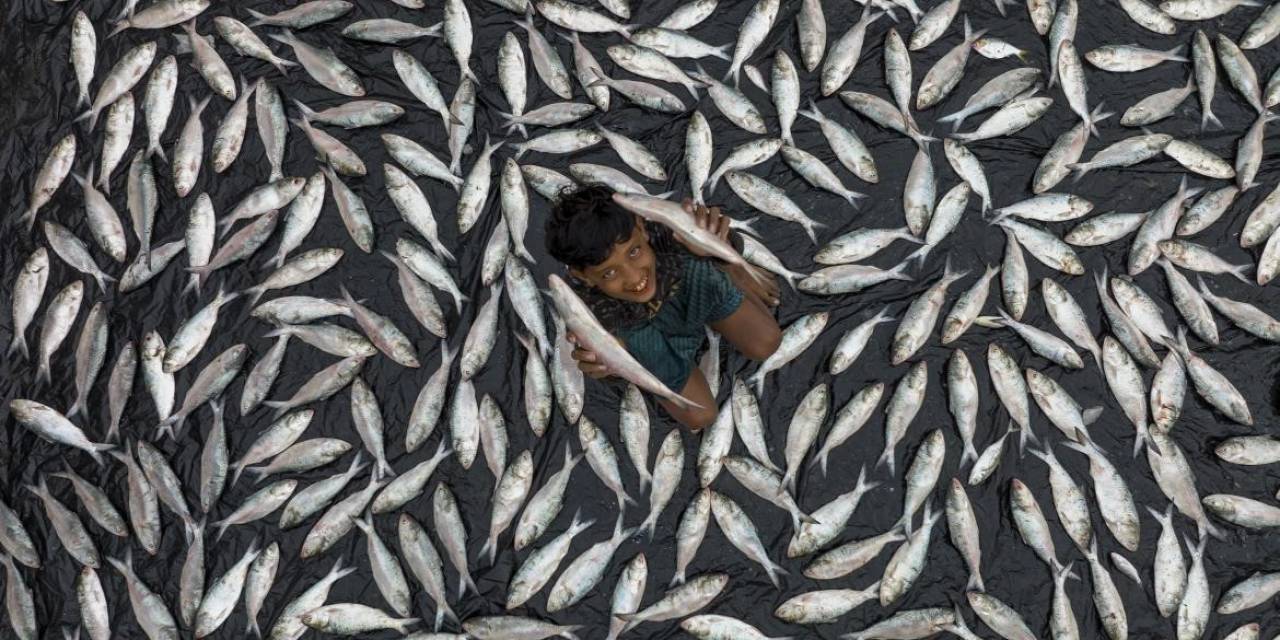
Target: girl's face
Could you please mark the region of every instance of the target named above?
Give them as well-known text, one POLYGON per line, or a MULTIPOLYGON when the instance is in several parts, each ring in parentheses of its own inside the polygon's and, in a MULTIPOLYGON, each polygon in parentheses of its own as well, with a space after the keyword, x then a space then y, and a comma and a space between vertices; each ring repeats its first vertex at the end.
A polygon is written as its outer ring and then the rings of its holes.
POLYGON ((638 303, 647 303, 654 297, 656 290, 655 256, 644 228, 637 217, 637 222, 629 238, 622 242, 615 244, 604 262, 582 269, 569 269, 572 275, 613 298, 638 303))

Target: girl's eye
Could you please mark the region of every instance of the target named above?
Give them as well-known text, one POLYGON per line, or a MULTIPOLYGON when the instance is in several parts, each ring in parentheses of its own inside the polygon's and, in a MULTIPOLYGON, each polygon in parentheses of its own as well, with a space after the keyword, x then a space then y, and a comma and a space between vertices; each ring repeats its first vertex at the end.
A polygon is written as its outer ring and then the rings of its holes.
POLYGON ((604 280, 612 280, 616 275, 616 271, 611 269, 605 272, 601 277, 604 280))
POLYGON ((640 246, 633 246, 629 252, 629 257, 634 258, 640 255, 640 246))

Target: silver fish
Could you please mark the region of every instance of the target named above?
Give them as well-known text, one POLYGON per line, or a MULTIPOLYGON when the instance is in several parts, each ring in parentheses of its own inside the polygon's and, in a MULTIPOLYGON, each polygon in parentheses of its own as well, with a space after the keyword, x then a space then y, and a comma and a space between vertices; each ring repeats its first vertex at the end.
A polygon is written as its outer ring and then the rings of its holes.
MULTIPOLYGON (((151 66, 157 49, 157 42, 151 41, 136 46, 124 53, 108 73, 99 87, 98 91, 88 110, 78 117, 77 120, 88 118, 90 131, 94 128, 99 113, 104 109, 133 88, 151 66)), ((29 206, 27 220, 34 218, 34 209, 29 206)), ((37 186, 42 183, 37 179, 37 186)))
MULTIPOLYGON (((517 456, 513 462, 504 469, 503 475, 498 482, 493 495, 493 506, 488 537, 480 552, 481 557, 488 553, 491 563, 497 552, 497 539, 510 525, 515 518, 531 487, 533 470, 530 452, 526 450, 517 456)), ((571 459, 566 450, 566 468, 572 469, 568 465, 571 459)), ((563 476, 567 483, 567 473, 563 476)), ((553 480, 562 476, 552 476, 553 480)))
POLYGON ((891 476, 895 474, 896 463, 895 456, 895 448, 902 439, 921 407, 927 391, 928 377, 928 369, 926 361, 917 361, 911 368, 898 382, 886 409, 885 432, 885 445, 881 456, 877 461, 877 465, 887 464, 891 476))
POLYGON ((302 615, 324 604, 333 585, 339 580, 355 571, 354 567, 343 568, 340 558, 328 572, 312 584, 301 594, 288 603, 277 618, 268 636, 269 640, 298 640, 308 629, 301 621, 302 615))
POLYGON ((108 562, 124 577, 127 585, 131 607, 139 624, 148 638, 155 640, 175 640, 179 637, 176 623, 161 596, 148 587, 135 572, 132 565, 132 550, 126 550, 124 559, 107 558, 108 562))
POLYGON ((963 335, 976 320, 985 304, 990 292, 990 282, 1001 270, 1000 266, 988 265, 978 280, 959 296, 943 321, 941 333, 941 342, 945 345, 951 343, 963 335))
POLYGON ((820 89, 823 96, 829 96, 840 90, 852 74, 860 59, 868 26, 885 13, 873 11, 869 6, 864 8, 860 17, 845 33, 832 44, 830 53, 823 62, 821 74, 820 89))
MULTIPOLYGON (((551 475, 543 486, 534 493, 516 525, 515 540, 515 549, 520 550, 542 535, 563 506, 564 494, 574 468, 582 458, 581 454, 574 456, 566 445, 563 467, 556 473, 551 475)), ((501 495, 505 498, 523 497, 528 491, 532 470, 529 466, 522 464, 515 474, 506 474, 498 483, 508 491, 501 495)), ((500 512, 495 502, 494 517, 490 531, 490 544, 486 546, 492 556, 496 551, 496 539, 515 516, 520 500, 503 503, 503 521, 499 521, 498 516, 500 512)))
MULTIPOLYGON (((567 69, 555 49, 535 26, 532 11, 525 14, 525 19, 512 21, 527 31, 528 45, 537 75, 552 92, 566 100, 572 99, 572 89, 567 69)), ((583 72, 588 68, 578 64, 579 81, 593 82, 603 76, 593 71, 594 80, 588 80, 583 72)), ((575 61, 579 61, 576 30, 572 39, 575 51, 575 61)), ((580 61, 586 64, 586 59, 580 61)), ((594 56, 590 59, 594 63, 594 56)))
POLYGON ((365 89, 358 75, 327 47, 323 48, 311 45, 301 40, 286 28, 281 34, 268 34, 271 38, 290 46, 302 67, 314 80, 326 88, 345 96, 358 97, 365 95, 365 89))

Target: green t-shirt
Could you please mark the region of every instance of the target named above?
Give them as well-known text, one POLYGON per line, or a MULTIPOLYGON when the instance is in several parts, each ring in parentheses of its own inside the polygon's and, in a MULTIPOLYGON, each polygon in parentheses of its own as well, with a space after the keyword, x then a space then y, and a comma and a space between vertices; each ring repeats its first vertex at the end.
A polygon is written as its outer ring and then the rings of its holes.
POLYGON ((706 339, 706 325, 724 319, 738 309, 743 299, 743 294, 724 272, 717 268, 711 260, 687 254, 680 257, 683 261, 683 275, 667 294, 656 314, 642 323, 619 330, 616 334, 636 360, 677 393, 682 390, 696 364, 696 360, 706 339))

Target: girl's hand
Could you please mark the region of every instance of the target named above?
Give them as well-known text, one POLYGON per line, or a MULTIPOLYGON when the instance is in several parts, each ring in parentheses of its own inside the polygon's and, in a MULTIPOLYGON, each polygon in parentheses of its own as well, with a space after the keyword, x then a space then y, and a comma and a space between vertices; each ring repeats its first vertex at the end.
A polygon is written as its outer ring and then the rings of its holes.
POLYGON ((572 332, 568 332, 566 337, 575 347, 570 356, 578 363, 579 369, 586 375, 594 379, 601 379, 613 375, 612 371, 605 364, 598 362, 596 353, 578 346, 577 337, 572 332))
MULTIPOLYGON (((686 198, 682 204, 685 211, 694 217, 697 226, 711 232, 727 243, 730 229, 730 218, 722 213, 719 207, 708 207, 701 205, 695 206, 691 199, 686 198)), ((697 248, 682 234, 677 233, 674 237, 691 253, 698 256, 705 257, 710 254, 697 248)))
POLYGON ((768 276, 763 282, 758 281, 749 274, 741 267, 736 265, 731 267, 730 275, 735 284, 749 294, 752 294, 771 307, 777 307, 780 302, 780 288, 776 277, 760 270, 768 276))

